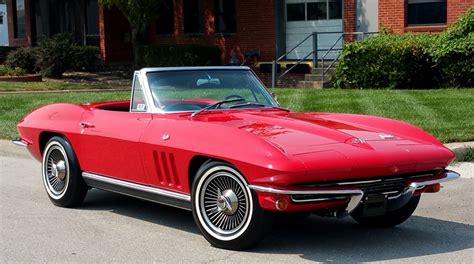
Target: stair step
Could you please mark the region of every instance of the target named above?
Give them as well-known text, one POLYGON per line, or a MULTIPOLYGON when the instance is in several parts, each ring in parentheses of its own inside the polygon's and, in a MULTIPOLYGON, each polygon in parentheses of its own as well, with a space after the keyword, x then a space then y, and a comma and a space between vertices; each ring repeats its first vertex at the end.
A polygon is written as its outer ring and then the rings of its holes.
MULTIPOLYGON (((321 81, 322 79, 322 75, 320 74, 306 74, 304 80, 307 81, 321 81)), ((333 76, 332 74, 325 74, 324 79, 326 81, 331 81, 333 76)))
MULTIPOLYGON (((322 82, 320 81, 299 81, 297 87, 300 88, 307 88, 318 89, 322 89, 323 87, 322 82)), ((330 87, 331 82, 324 82, 324 87, 330 87)))
MULTIPOLYGON (((333 75, 335 73, 336 69, 334 65, 330 68, 327 68, 326 66, 325 71, 326 71, 325 75, 333 75)), ((322 72, 322 68, 320 67, 318 68, 313 68, 311 72, 313 74, 320 74, 322 72)))

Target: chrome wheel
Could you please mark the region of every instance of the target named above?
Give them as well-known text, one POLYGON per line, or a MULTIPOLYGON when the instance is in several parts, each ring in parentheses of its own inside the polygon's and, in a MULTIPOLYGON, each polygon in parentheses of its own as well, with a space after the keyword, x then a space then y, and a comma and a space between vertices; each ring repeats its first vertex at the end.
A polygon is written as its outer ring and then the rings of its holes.
POLYGON ((217 239, 226 241, 234 239, 240 236, 247 228, 250 222, 252 214, 252 199, 250 191, 242 175, 231 167, 225 166, 219 166, 208 169, 199 180, 195 196, 195 205, 197 209, 197 215, 202 225, 207 232, 217 239))
POLYGON ((47 192, 51 198, 55 199, 59 199, 64 196, 68 186, 69 180, 69 164, 67 156, 63 146, 59 143, 55 141, 49 143, 46 149, 45 155, 43 157, 43 181, 47 192))

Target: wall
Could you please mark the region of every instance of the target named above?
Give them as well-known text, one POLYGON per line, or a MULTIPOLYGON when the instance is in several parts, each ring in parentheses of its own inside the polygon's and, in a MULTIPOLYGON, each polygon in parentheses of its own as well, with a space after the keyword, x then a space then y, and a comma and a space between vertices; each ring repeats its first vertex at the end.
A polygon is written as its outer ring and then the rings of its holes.
MULTIPOLYGON (((413 32, 438 32, 445 29, 447 25, 436 26, 426 26, 406 27, 405 23, 406 19, 405 5, 406 1, 396 0, 379 0, 379 23, 381 27, 390 28, 396 33, 413 32)), ((465 12, 469 7, 474 5, 474 0, 447 0, 447 24, 451 24, 457 20, 459 16, 465 12)))
POLYGON ((275 55, 275 43, 276 39, 275 18, 275 13, 274 8, 276 0, 261 0, 257 1, 247 0, 236 0, 237 33, 223 35, 214 32, 214 0, 204 0, 204 34, 200 35, 184 35, 182 11, 182 0, 174 0, 175 24, 175 34, 171 36, 160 35, 156 35, 154 25, 150 30, 150 38, 153 43, 168 43, 191 44, 197 43, 202 44, 211 44, 219 46, 222 52, 222 61, 225 65, 228 62, 231 52, 235 52, 238 58, 243 60, 245 52, 255 49, 259 50, 261 54, 261 60, 272 60, 275 55))

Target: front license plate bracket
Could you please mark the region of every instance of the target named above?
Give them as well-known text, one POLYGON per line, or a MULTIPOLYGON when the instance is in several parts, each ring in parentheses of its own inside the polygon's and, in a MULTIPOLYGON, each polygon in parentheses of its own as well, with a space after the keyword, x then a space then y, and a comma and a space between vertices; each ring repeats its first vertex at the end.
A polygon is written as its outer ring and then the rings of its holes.
POLYGON ((363 208, 362 208, 364 217, 365 216, 378 216, 386 214, 387 210, 387 199, 385 195, 379 194, 369 194, 364 196, 362 206, 363 204, 363 208))

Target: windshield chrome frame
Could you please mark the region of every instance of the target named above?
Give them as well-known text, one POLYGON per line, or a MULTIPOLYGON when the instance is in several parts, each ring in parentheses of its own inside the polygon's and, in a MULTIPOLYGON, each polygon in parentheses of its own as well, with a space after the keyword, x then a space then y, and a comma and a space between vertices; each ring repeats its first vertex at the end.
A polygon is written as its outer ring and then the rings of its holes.
MULTIPOLYGON (((277 101, 273 97, 270 92, 267 88, 261 81, 258 77, 249 67, 243 66, 208 66, 204 67, 174 67, 152 68, 144 68, 138 71, 135 71, 136 76, 140 79, 148 105, 147 113, 160 114, 187 113, 191 113, 196 112, 191 110, 181 111, 165 111, 157 106, 154 101, 152 92, 148 80, 147 75, 148 73, 164 71, 179 71, 202 70, 242 70, 251 72, 257 80, 268 95, 270 99, 274 104, 272 107, 259 107, 239 108, 242 109, 270 109, 274 106, 277 107, 281 107, 277 101)), ((237 109, 211 109, 208 111, 220 111, 235 110, 237 109)), ((156 96, 158 100, 158 96, 156 96)), ((159 101, 157 102, 159 105, 159 101)))

